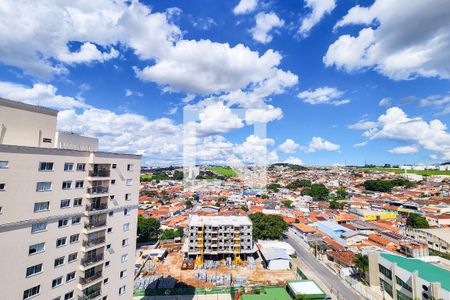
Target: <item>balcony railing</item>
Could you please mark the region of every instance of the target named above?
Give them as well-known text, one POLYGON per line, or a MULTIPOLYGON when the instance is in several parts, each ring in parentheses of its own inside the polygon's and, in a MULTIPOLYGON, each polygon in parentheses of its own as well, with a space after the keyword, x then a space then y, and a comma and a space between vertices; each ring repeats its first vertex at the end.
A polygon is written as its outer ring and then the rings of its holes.
POLYGON ((105 243, 105 237, 100 237, 98 238, 86 240, 83 241, 83 246, 86 247, 91 247, 95 246, 99 244, 105 243))
POLYGON ((87 284, 88 284, 102 277, 102 271, 99 271, 88 277, 81 277, 80 280, 80 284, 84 285, 87 284))
POLYGON ((103 210, 108 208, 107 205, 107 203, 95 203, 97 204, 86 205, 86 210, 89 211, 103 210))
POLYGON ((81 261, 81 264, 86 267, 87 266, 88 266, 103 260, 104 259, 104 255, 102 252, 101 254, 91 255, 88 256, 83 258, 81 261))
POLYGON ((78 296, 78 300, 91 300, 96 298, 100 296, 101 294, 101 290, 97 290, 97 291, 92 292, 88 294, 83 294, 82 296, 78 296))
POLYGON ((102 221, 97 221, 93 222, 85 223, 84 228, 87 229, 97 228, 99 227, 106 226, 106 220, 102 221))
POLYGON ((108 193, 108 187, 106 186, 94 186, 96 187, 91 187, 87 189, 87 192, 90 194, 99 194, 108 193))
POLYGON ((92 171, 89 171, 89 176, 92 177, 110 177, 110 170, 96 170, 92 171))

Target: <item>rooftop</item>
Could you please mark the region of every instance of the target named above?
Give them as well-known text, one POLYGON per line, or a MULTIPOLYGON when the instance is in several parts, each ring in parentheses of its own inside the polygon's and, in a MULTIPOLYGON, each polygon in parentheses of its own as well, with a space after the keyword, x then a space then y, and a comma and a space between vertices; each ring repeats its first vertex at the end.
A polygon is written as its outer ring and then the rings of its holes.
POLYGON ((191 226, 201 226, 208 225, 212 226, 229 225, 252 225, 252 223, 250 219, 246 216, 206 216, 192 215, 189 224, 191 226))

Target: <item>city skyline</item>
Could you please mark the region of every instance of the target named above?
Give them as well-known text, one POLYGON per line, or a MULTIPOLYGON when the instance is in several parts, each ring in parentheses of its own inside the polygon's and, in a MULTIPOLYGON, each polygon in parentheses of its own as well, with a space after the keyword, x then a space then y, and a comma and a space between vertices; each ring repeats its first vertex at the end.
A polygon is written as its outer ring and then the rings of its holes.
POLYGON ((449 2, 433 0, 434 5, 405 1, 264 1, 251 0, 218 2, 200 1, 153 1, 113 2, 104 0, 87 3, 55 4, 48 1, 32 2, 22 1, 20 9, 13 9, 17 1, 4 1, 0 6, 0 37, 0 97, 59 110, 59 129, 99 138, 101 150, 143 154, 143 165, 180 165, 182 161, 183 108, 196 108, 200 113, 199 156, 206 162, 225 163, 238 160, 246 162, 259 146, 267 146, 268 162, 289 162, 308 165, 383 163, 401 164, 438 163, 450 160, 450 134, 447 128, 450 110, 449 77, 449 2), (264 140, 253 135, 253 124, 258 121, 267 122, 267 136, 264 140), (244 115, 235 114, 232 109, 247 109, 244 115), (401 18, 389 11, 403 11, 401 18))

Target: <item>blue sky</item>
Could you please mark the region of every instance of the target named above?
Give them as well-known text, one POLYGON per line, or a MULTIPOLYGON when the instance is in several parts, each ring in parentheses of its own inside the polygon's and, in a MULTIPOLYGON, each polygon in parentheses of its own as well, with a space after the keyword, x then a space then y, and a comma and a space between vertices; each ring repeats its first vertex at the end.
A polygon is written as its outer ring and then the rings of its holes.
POLYGON ((0 6, 0 96, 59 109, 59 129, 98 137, 104 150, 142 154, 146 165, 179 164, 183 156, 183 107, 196 109, 200 116, 196 125, 199 162, 209 163, 249 162, 262 145, 267 147, 268 160, 302 163, 308 165, 410 163, 438 163, 450 159, 450 133, 446 126, 450 120, 450 4, 446 0, 412 1, 259 0, 207 1, 103 1, 55 4, 50 1, 8 1, 0 6), (253 122, 266 122, 267 138, 253 136, 253 122), (246 109, 251 116, 234 114, 232 109, 246 109))

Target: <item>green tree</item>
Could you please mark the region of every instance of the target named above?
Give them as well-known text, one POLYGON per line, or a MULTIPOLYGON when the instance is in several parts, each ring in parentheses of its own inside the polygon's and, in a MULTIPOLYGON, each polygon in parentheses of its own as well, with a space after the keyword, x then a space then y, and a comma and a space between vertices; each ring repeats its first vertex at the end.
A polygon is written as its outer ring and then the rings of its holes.
POLYGON ((366 190, 372 191, 385 192, 391 192, 393 186, 391 181, 389 180, 383 180, 378 179, 374 180, 367 180, 364 182, 364 186, 366 190))
POLYGON ((283 205, 287 207, 291 207, 293 203, 293 201, 291 200, 286 200, 282 202, 283 205))
POLYGON ((329 195, 329 191, 327 187, 326 189, 326 186, 322 184, 312 184, 310 190, 310 196, 314 198, 312 199, 317 199, 322 200, 327 199, 329 195))
POLYGON ((264 194, 264 196, 263 194, 261 198, 264 199, 269 199, 269 196, 266 194, 264 194))
POLYGON ((429 228, 429 224, 426 218, 420 216, 416 214, 410 214, 407 219, 406 221, 406 225, 407 227, 418 228, 429 228))
POLYGON ((357 254, 354 259, 354 263, 355 267, 359 270, 360 274, 361 277, 365 277, 365 275, 367 271, 369 266, 369 262, 368 257, 367 255, 359 254, 357 254))
POLYGON ((253 239, 280 239, 283 237, 283 233, 287 230, 288 224, 284 221, 282 217, 277 215, 266 215, 262 213, 256 213, 254 214, 250 214, 249 217, 252 221, 253 225, 253 239))
POLYGON ((190 208, 191 207, 193 206, 192 201, 188 200, 185 202, 186 207, 190 208))
POLYGON ((141 243, 148 242, 157 242, 160 231, 160 223, 158 220, 150 218, 145 218, 142 216, 138 216, 137 242, 141 243))
POLYGON ((348 194, 345 189, 346 188, 340 187, 336 190, 336 196, 338 200, 342 200, 346 199, 346 198, 348 194))
POLYGON ((295 190, 299 188, 306 187, 311 187, 312 184, 310 180, 302 179, 297 179, 293 181, 286 185, 286 189, 287 188, 291 190, 295 190))
POLYGON ((162 240, 166 240, 173 239, 179 237, 181 237, 183 234, 183 230, 181 229, 176 230, 172 229, 167 229, 165 230, 164 230, 160 237, 162 240))
POLYGON ((332 209, 338 209, 339 207, 339 202, 335 200, 332 200, 330 203, 329 208, 332 209))
POLYGON ((276 183, 272 183, 272 184, 267 185, 267 189, 269 189, 275 192, 278 192, 281 187, 280 184, 276 183))

